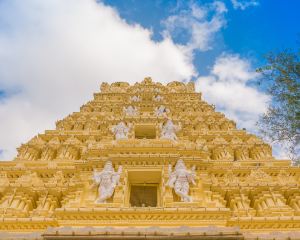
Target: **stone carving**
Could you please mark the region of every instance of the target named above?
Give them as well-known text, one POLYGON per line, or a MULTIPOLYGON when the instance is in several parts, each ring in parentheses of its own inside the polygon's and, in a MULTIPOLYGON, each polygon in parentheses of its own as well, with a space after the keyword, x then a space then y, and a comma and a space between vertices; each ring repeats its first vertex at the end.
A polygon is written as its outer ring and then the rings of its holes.
POLYGON ((139 96, 134 96, 129 99, 133 102, 140 102, 140 100, 141 100, 139 96))
POLYGON ((153 100, 157 102, 164 100, 163 99, 163 97, 159 95, 155 95, 157 96, 153 96, 153 100))
POLYGON ((245 178, 245 183, 252 185, 256 185, 256 184, 260 185, 264 184, 269 183, 269 184, 274 183, 272 177, 265 172, 259 168, 255 169, 252 169, 249 176, 245 178))
POLYGON ((53 177, 50 181, 53 183, 57 184, 59 186, 64 186, 67 182, 67 180, 64 175, 62 171, 57 171, 53 177))
POLYGON ((115 172, 111 161, 107 161, 105 164, 104 169, 100 172, 94 171, 93 176, 94 183, 93 186, 98 185, 98 198, 96 199, 96 203, 106 203, 106 200, 110 198, 113 195, 115 187, 116 187, 119 181, 122 170, 122 166, 119 167, 117 172, 115 172))
POLYGON ((86 141, 85 143, 88 150, 89 149, 90 149, 96 146, 97 144, 97 142, 94 136, 90 136, 86 141))
POLYGON ((196 174, 195 171, 195 166, 192 167, 191 171, 187 170, 183 160, 179 159, 176 164, 175 169, 176 170, 172 172, 172 167, 173 166, 169 165, 169 179, 167 185, 172 188, 174 188, 175 193, 179 196, 180 196, 182 202, 192 202, 192 197, 188 195, 189 193, 189 186, 191 182, 194 186, 196 184, 195 181, 196 174))
POLYGON ((138 111, 136 107, 130 106, 126 107, 128 108, 124 107, 123 106, 123 111, 126 116, 136 116, 138 115, 138 111))
POLYGON ((249 158, 249 150, 245 147, 241 147, 236 149, 234 154, 235 156, 235 160, 240 161, 248 160, 249 158))
POLYGON ((65 145, 58 149, 57 155, 59 159, 64 159, 75 160, 79 158, 80 157, 80 153, 79 148, 75 145, 65 145))
POLYGON ((41 155, 41 159, 47 161, 51 160, 55 158, 56 151, 53 147, 47 146, 46 146, 41 155))
POLYGON ((161 92, 160 91, 160 89, 158 88, 154 88, 154 92, 157 93, 161 92))
POLYGON ((15 182, 17 184, 21 184, 22 186, 26 186, 41 187, 45 184, 44 183, 41 178, 40 178, 36 172, 32 172, 28 170, 28 171, 25 172, 25 174, 18 178, 15 182))
POLYGON ((100 89, 102 93, 109 92, 109 88, 110 86, 107 82, 103 82, 100 87, 100 89))
POLYGON ((114 83, 113 83, 110 85, 109 92, 120 93, 125 93, 130 86, 129 83, 125 82, 116 82, 114 83))
POLYGON ((212 155, 213 159, 218 160, 225 160, 229 161, 234 160, 234 155, 233 150, 229 147, 219 146, 221 147, 215 147, 217 148, 213 149, 212 155))
POLYGON ((115 135, 115 139, 117 140, 124 139, 128 139, 128 135, 130 128, 130 126, 125 126, 127 125, 123 122, 118 123, 120 124, 115 125, 112 127, 112 131, 115 135))
POLYGON ((272 150, 270 146, 265 144, 261 145, 257 145, 253 147, 250 151, 250 157, 256 160, 263 159, 272 158, 272 150))
POLYGON ((50 146, 60 146, 61 141, 60 140, 58 137, 55 137, 51 139, 48 143, 50 146))
POLYGON ((195 90, 195 83, 190 81, 190 83, 189 81, 186 85, 186 88, 188 92, 194 92, 195 90))
POLYGON ((39 136, 35 136, 37 137, 32 138, 29 142, 30 145, 44 145, 46 142, 39 136))
POLYGON ((77 138, 76 137, 72 135, 72 136, 65 140, 64 144, 69 145, 81 145, 82 142, 77 138))
POLYGON ((147 85, 151 85, 153 82, 151 77, 145 77, 143 81, 142 80, 142 84, 147 85))
POLYGON ((167 115, 170 111, 169 109, 162 105, 160 107, 156 107, 155 111, 154 112, 157 117, 167 117, 167 115))
POLYGON ((0 172, 0 190, 3 191, 8 185, 9 187, 10 182, 6 172, 0 172))
POLYGON ((161 132, 161 136, 160 138, 162 139, 177 140, 176 132, 180 130, 181 129, 181 125, 174 125, 172 121, 169 119, 164 125, 160 125, 161 132))
POLYGON ((31 146, 27 145, 26 146, 22 146, 22 147, 18 149, 19 155, 18 153, 18 158, 23 158, 27 160, 33 161, 39 158, 41 153, 41 150, 36 146, 29 147, 31 146))
POLYGON ((225 174, 224 179, 224 183, 226 186, 231 185, 231 186, 234 185, 238 185, 240 181, 238 177, 236 177, 232 170, 227 170, 229 171, 225 174))
POLYGON ((291 175, 286 171, 282 169, 281 169, 278 175, 277 176, 277 180, 280 186, 281 185, 296 185, 297 183, 297 182, 293 176, 291 175))
POLYGON ((185 84, 182 82, 176 81, 175 81, 168 83, 167 86, 170 90, 170 92, 186 92, 187 88, 185 84))

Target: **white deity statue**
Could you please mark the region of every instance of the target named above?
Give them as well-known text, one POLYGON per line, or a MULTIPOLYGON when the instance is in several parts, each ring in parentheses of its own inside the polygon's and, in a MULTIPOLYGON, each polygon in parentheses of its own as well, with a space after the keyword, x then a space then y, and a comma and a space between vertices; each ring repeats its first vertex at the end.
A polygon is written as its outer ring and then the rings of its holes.
POLYGON ((191 171, 187 170, 183 160, 179 159, 176 164, 175 169, 172 173, 172 167, 173 166, 169 165, 169 179, 167 185, 172 188, 174 188, 175 193, 180 197, 182 202, 192 202, 192 198, 189 194, 189 186, 191 182, 194 186, 196 184, 195 181, 196 175, 195 170, 195 166, 192 167, 191 171))
POLYGON ((123 112, 124 112, 126 116, 134 116, 138 115, 138 111, 136 107, 130 106, 126 107, 128 108, 124 107, 123 108, 123 112))
POLYGON ((166 139, 173 140, 173 141, 177 140, 176 132, 180 130, 181 129, 181 125, 180 124, 178 125, 173 124, 173 122, 169 119, 164 125, 160 124, 161 134, 160 139, 166 139))
POLYGON ((105 164, 104 169, 100 172, 98 172, 94 170, 93 176, 94 184, 91 186, 98 186, 98 196, 95 202, 98 203, 106 203, 106 200, 110 198, 113 195, 115 188, 119 182, 120 177, 122 170, 122 166, 119 166, 118 170, 119 171, 115 172, 111 161, 107 161, 105 164))
POLYGON ((138 96, 134 96, 129 99, 133 102, 139 102, 140 101, 140 97, 138 96))
POLYGON ((161 116, 166 117, 167 117, 167 113, 171 112, 169 110, 169 109, 162 105, 160 107, 156 107, 155 111, 155 115, 159 117, 161 116))
POLYGON ((115 135, 115 139, 117 140, 124 139, 128 139, 128 135, 130 128, 130 126, 125 126, 127 125, 123 122, 121 122, 116 125, 115 124, 112 128, 112 131, 115 135))
POLYGON ((159 95, 155 96, 153 98, 154 101, 158 102, 163 100, 163 97, 159 95))

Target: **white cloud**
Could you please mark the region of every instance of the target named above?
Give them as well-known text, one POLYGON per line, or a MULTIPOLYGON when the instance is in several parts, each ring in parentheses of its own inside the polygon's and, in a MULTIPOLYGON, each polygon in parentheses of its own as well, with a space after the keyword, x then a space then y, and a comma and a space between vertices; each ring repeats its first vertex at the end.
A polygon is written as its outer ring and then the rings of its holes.
POLYGON ((190 4, 189 9, 181 10, 178 14, 170 16, 165 20, 164 19, 163 23, 166 29, 164 30, 163 35, 168 37, 173 38, 180 34, 186 36, 188 35, 189 37, 184 44, 182 44, 185 51, 191 53, 195 50, 206 51, 211 49, 211 44, 213 40, 215 35, 221 28, 225 26, 226 22, 224 17, 224 13, 226 13, 227 9, 224 3, 219 1, 215 1, 208 5, 203 5, 201 6, 194 3, 190 4), (207 17, 208 15, 212 15, 212 17, 207 17))
POLYGON ((233 8, 236 9, 244 10, 248 8, 249 7, 254 6, 258 6, 259 4, 260 3, 256 0, 231 0, 232 4, 233 4, 233 8))
POLYGON ((256 129, 255 124, 258 119, 259 115, 266 111, 267 103, 269 100, 269 96, 257 90, 256 88, 249 86, 249 82, 257 77, 257 74, 251 68, 249 61, 242 59, 239 55, 223 54, 216 61, 209 76, 199 77, 196 82, 197 90, 203 92, 204 97, 208 102, 216 105, 218 110, 222 110, 228 118, 235 120, 239 125, 239 127, 244 127, 253 132, 256 129))
POLYGON ((0 101, 0 149, 4 150, 1 159, 11 159, 15 154, 15 148, 38 133, 54 127, 54 122, 72 112, 79 110, 79 106, 92 98, 92 93, 98 90, 101 82, 127 81, 133 83, 141 80, 146 76, 152 76, 154 80, 164 82, 187 79, 194 75, 194 70, 190 59, 169 37, 158 43, 151 40, 151 31, 138 25, 130 25, 120 18, 115 10, 93 0, 53 0, 49 1, 29 0, 25 1, 9 0, 0 2, 0 86, 8 91, 17 89, 19 91, 9 98, 0 101))

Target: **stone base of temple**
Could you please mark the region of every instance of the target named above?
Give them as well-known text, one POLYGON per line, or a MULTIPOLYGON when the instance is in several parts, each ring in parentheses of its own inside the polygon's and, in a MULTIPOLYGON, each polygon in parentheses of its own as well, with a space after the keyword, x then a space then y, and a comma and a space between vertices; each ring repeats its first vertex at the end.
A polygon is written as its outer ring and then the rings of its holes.
POLYGON ((0 239, 7 240, 16 240, 20 239, 37 240, 63 240, 67 239, 72 240, 76 239, 81 240, 107 240, 111 239, 116 240, 132 239, 137 240, 143 239, 154 240, 191 240, 195 239, 204 240, 251 240, 286 239, 293 240, 300 239, 300 231, 266 232, 262 233, 248 232, 243 232, 237 227, 218 227, 214 226, 204 227, 190 227, 183 226, 179 227, 132 227, 50 227, 45 232, 23 233, 12 233, 5 232, 0 233, 0 239))

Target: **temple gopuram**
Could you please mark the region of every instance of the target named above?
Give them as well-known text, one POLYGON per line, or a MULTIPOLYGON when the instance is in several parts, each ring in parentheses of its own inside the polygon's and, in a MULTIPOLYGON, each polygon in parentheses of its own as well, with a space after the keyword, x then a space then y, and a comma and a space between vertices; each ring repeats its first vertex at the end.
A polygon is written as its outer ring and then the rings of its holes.
POLYGON ((236 124, 203 100, 201 94, 195 91, 194 82, 184 83, 176 81, 164 85, 146 77, 142 82, 131 85, 125 82, 102 83, 99 92, 94 94, 94 99, 82 106, 79 112, 75 112, 57 122, 55 130, 46 130, 18 148, 18 154, 14 160, 0 162, 0 239, 33 239, 38 240, 71 239, 100 240, 147 239, 165 240, 204 239, 257 239, 300 239, 300 168, 292 167, 289 160, 278 160, 273 157, 271 147, 256 136, 236 128, 236 124))

